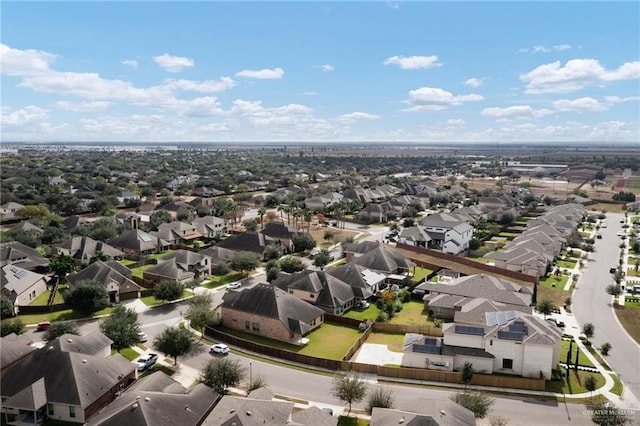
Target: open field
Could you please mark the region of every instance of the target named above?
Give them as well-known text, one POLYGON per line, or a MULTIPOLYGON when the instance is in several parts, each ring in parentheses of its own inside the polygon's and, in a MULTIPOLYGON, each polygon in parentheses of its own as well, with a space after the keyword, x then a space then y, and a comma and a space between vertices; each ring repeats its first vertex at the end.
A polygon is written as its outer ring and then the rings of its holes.
POLYGON ((640 345, 640 304, 626 302, 624 307, 618 305, 614 305, 616 316, 617 314, 618 319, 630 336, 640 345))

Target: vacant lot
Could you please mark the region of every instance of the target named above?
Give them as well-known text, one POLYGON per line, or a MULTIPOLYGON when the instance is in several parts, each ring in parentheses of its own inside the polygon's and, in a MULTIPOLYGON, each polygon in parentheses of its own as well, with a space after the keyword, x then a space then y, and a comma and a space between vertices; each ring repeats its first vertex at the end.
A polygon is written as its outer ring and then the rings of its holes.
POLYGON ((619 320, 625 329, 636 342, 640 344, 640 304, 626 302, 624 307, 618 305, 614 305, 616 314, 619 320))

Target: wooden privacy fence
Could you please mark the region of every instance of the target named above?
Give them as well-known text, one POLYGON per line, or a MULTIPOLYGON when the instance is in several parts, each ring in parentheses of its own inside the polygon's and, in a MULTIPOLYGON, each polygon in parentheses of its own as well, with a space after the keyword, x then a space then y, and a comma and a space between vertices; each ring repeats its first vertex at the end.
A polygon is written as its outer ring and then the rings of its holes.
POLYGON ((444 336, 440 328, 434 328, 425 326, 417 325, 395 324, 386 323, 378 322, 374 322, 373 325, 373 331, 385 333, 393 333, 397 334, 412 333, 422 334, 427 336, 440 337, 444 336))
MULTIPOLYGON (((370 364, 357 363, 344 360, 333 360, 304 355, 287 350, 264 345, 228 334, 211 327, 205 327, 205 335, 215 340, 222 341, 231 345, 256 353, 279 359, 333 371, 352 372, 367 374, 374 374, 378 376, 403 380, 412 380, 431 381, 449 383, 460 383, 460 373, 415 368, 395 367, 387 367, 370 364)), ((475 373, 470 383, 475 385, 532 390, 545 390, 545 380, 518 377, 487 375, 475 373)), ((370 326, 364 333, 369 333, 376 327, 374 322, 374 326, 370 326)))

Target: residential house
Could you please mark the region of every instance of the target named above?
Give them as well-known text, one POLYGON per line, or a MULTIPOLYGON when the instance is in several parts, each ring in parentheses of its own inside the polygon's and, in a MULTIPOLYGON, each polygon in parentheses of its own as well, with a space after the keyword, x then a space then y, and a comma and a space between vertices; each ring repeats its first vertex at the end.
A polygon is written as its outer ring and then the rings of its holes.
POLYGON ((37 347, 34 343, 33 336, 31 333, 25 333, 18 335, 12 333, 1 338, 0 339, 0 346, 2 349, 0 352, 0 364, 1 368, 0 373, 0 379, 4 374, 11 366, 37 349, 37 347))
POLYGON ((406 277, 412 273, 415 264, 404 255, 398 251, 390 248, 378 242, 377 247, 359 256, 355 257, 349 261, 369 269, 387 274, 404 275, 406 277))
POLYGON ((162 424, 173 425, 199 425, 208 416, 215 405, 220 400, 220 395, 205 385, 200 383, 188 389, 183 386, 162 371, 157 371, 142 379, 137 381, 121 394, 102 411, 88 421, 85 426, 154 426, 162 424))
POLYGON ((399 241, 404 244, 420 247, 428 247, 432 239, 431 238, 424 228, 417 226, 410 226, 402 229, 398 237, 399 241))
POLYGON ((473 236, 474 228, 468 223, 455 215, 447 213, 436 213, 428 216, 422 221, 422 225, 431 239, 428 244, 431 247, 440 247, 444 253, 457 254, 461 253, 469 248, 469 243, 473 236))
POLYGON ((344 198, 343 195, 336 192, 330 192, 332 193, 324 194, 319 196, 313 197, 308 198, 304 200, 304 204, 306 208, 314 212, 323 212, 324 209, 341 200, 344 198))
POLYGON ((143 271, 143 277, 147 282, 158 283, 162 281, 170 281, 178 283, 184 283, 195 279, 199 280, 208 278, 211 274, 211 257, 202 254, 186 250, 180 250, 167 254, 157 259, 157 264, 148 268, 143 271))
POLYGON ((77 236, 66 240, 58 244, 54 245, 54 253, 57 255, 66 255, 72 257, 80 264, 88 262, 99 253, 113 259, 122 259, 124 255, 124 252, 101 241, 97 241, 89 237, 83 236, 77 236))
POLYGON ((151 234, 138 229, 133 229, 129 230, 125 230, 117 237, 105 241, 110 245, 124 252, 126 258, 137 259, 148 255, 165 251, 169 248, 170 244, 166 241, 151 234))
MULTIPOLYGON (((194 188, 191 195, 204 198, 216 197, 217 196, 224 195, 224 191, 221 191, 217 189, 204 186, 200 186, 195 188, 194 188)), ((191 205, 197 206, 197 204, 190 203, 193 204, 191 205)))
POLYGON ((8 417, 10 422, 27 423, 34 423, 34 419, 42 420, 45 416, 51 419, 67 422, 83 424, 111 402, 120 392, 128 387, 136 378, 137 370, 134 364, 119 354, 105 357, 105 353, 110 353, 109 346, 111 341, 98 336, 80 336, 65 334, 54 341, 20 359, 5 372, 0 382, 0 392, 4 415, 8 417))
POLYGON ((205 216, 203 217, 199 217, 193 220, 192 223, 196 228, 199 233, 206 239, 219 239, 228 233, 227 222, 225 219, 213 216, 205 216))
POLYGON ((383 286, 386 279, 386 275, 369 269, 363 266, 350 262, 335 268, 325 269, 326 273, 335 277, 351 286, 356 302, 363 300, 367 300, 372 296, 378 293, 383 286))
POLYGON ((265 225, 263 230, 260 233, 265 236, 265 240, 278 244, 288 252, 293 251, 293 237, 298 233, 295 229, 283 223, 277 222, 270 222, 265 225))
POLYGON ((167 211, 172 215, 173 221, 177 219, 178 212, 182 211, 186 211, 194 215, 196 212, 196 208, 192 205, 186 202, 177 201, 175 202, 170 202, 158 207, 156 210, 162 210, 167 211))
POLYGON ((89 226, 98 219, 92 219, 76 215, 72 215, 65 218, 61 223, 68 229, 70 229, 89 226))
POLYGON ((435 317, 443 319, 453 319, 456 312, 462 309, 464 305, 478 298, 486 299, 506 305, 517 310, 530 307, 532 299, 532 289, 486 274, 477 274, 453 279, 449 284, 430 283, 430 282, 419 284, 414 290, 427 292, 423 298, 425 310, 432 312, 435 317))
POLYGON ((118 303, 122 300, 132 299, 140 297, 141 287, 133 281, 131 270, 116 261, 102 262, 104 261, 96 261, 80 271, 75 273, 69 274, 66 278, 71 289, 75 288, 78 284, 84 281, 91 281, 98 282, 105 286, 111 304, 112 303, 118 303))
POLYGON ((131 191, 122 191, 115 195, 116 196, 120 205, 124 205, 129 202, 133 201, 137 201, 141 200, 141 199, 140 195, 131 191))
POLYGON ((304 344, 304 336, 322 324, 324 320, 324 311, 270 284, 259 284, 253 287, 240 291, 231 291, 224 294, 221 309, 222 324, 227 327, 294 344, 304 344))
POLYGON ((255 253, 264 261, 264 256, 267 245, 266 238, 263 234, 254 232, 244 232, 244 233, 233 235, 223 240, 216 244, 216 247, 226 249, 235 253, 243 251, 247 251, 255 253))
POLYGON ((29 304, 40 295, 46 291, 47 287, 47 281, 45 276, 22 268, 15 264, 9 264, 0 268, 0 293, 11 301, 15 307, 20 306, 25 306, 29 304))
POLYGON ((370 426, 408 425, 415 426, 476 426, 476 420, 473 412, 450 400, 435 400, 420 398, 419 399, 401 400, 396 401, 393 409, 389 408, 374 407, 371 414, 370 426))
POLYGON ((382 223, 387 222, 388 218, 387 216, 388 210, 387 206, 384 204, 373 203, 369 204, 359 211, 356 216, 357 216, 358 220, 368 223, 382 223))
POLYGON ((355 299, 354 291, 350 285, 324 271, 318 271, 306 270, 292 274, 282 273, 279 276, 272 284, 297 297, 318 307, 331 314, 340 315, 354 306, 355 299))
POLYGON ((0 218, 5 219, 11 219, 15 217, 15 213, 19 210, 25 206, 21 204, 16 202, 7 202, 7 203, 0 205, 0 218))
POLYGON ((11 231, 15 232, 16 231, 20 231, 31 234, 35 236, 40 237, 43 235, 44 231, 43 229, 35 225, 28 221, 22 221, 16 225, 11 228, 11 231))
POLYGON ((553 370, 559 362, 561 332, 553 325, 535 316, 516 311, 505 311, 487 313, 484 324, 447 323, 443 325, 443 337, 439 339, 413 334, 406 334, 402 366, 440 369, 449 371, 460 370, 466 362, 471 363, 477 372, 488 374, 496 373, 517 375, 525 377, 550 379, 553 370))
POLYGON ((46 258, 40 255, 38 251, 17 241, 11 241, 9 242, 0 243, 0 267, 4 267, 6 265, 15 265, 21 268, 36 272, 46 272, 49 266, 49 259, 46 258))
POLYGON ((314 406, 304 409, 295 409, 293 403, 288 401, 274 400, 274 393, 267 388, 263 387, 249 393, 246 397, 241 397, 225 395, 201 425, 206 426, 230 425, 257 426, 266 424, 276 426, 282 425, 319 426, 337 426, 338 419, 314 406))
POLYGON ((173 221, 168 223, 163 223, 158 226, 158 231, 152 231, 149 233, 167 242, 172 246, 189 244, 194 242, 203 238, 203 234, 198 231, 198 226, 194 224, 191 224, 179 221, 173 221))

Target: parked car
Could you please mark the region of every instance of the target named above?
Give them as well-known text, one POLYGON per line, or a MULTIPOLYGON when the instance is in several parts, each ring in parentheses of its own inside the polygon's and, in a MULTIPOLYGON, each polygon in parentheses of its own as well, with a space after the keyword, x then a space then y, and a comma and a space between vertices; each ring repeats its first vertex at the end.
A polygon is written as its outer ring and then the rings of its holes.
POLYGON ((355 307, 361 309, 365 309, 369 307, 370 306, 369 302, 362 300, 357 302, 356 301, 355 307))
POLYGON ((222 343, 218 343, 213 345, 212 345, 209 352, 217 355, 226 355, 229 353, 229 349, 228 345, 222 343))
POLYGON ((602 239, 602 235, 601 234, 597 234, 596 237, 598 239, 602 239))
POLYGON ((241 283, 240 281, 236 281, 228 284, 227 288, 230 289, 237 289, 241 287, 241 283))
POLYGON ((49 329, 51 325, 51 322, 47 321, 44 321, 39 323, 38 322, 36 330, 39 331, 45 331, 49 329))
POLYGON ((144 371, 151 367, 156 363, 158 359, 158 355, 154 353, 150 353, 140 357, 136 362, 138 371, 144 371))
POLYGON ((143 331, 139 331, 137 334, 138 340, 139 343, 143 343, 147 341, 148 340, 148 336, 143 331))
POLYGON ((609 272, 613 274, 614 273, 616 273, 617 268, 615 267, 611 267, 609 270, 609 272))

